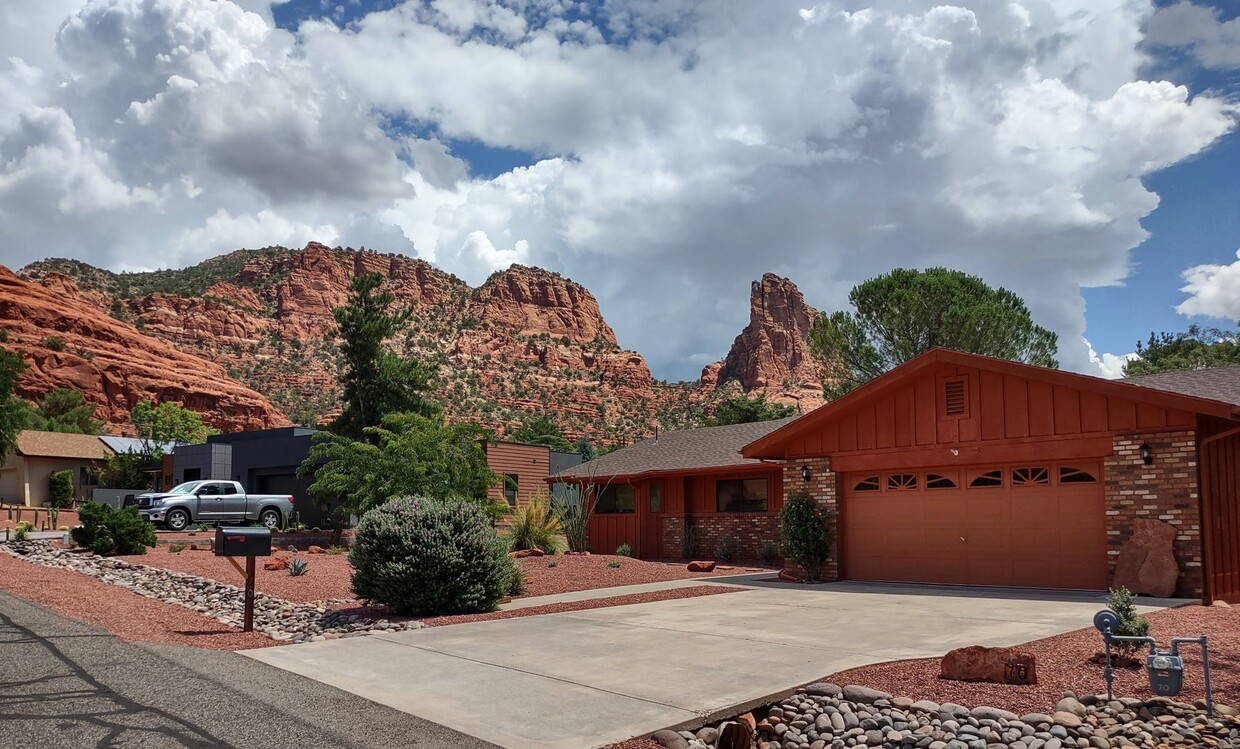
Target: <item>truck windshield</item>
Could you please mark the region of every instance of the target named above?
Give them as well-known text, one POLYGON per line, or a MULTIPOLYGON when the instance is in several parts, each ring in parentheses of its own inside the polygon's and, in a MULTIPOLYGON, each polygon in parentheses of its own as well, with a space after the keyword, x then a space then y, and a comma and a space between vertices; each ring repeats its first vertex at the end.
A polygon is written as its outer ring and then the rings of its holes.
POLYGON ((172 494, 192 494, 196 488, 204 482, 200 481, 192 481, 190 482, 185 482, 174 487, 168 492, 172 494))

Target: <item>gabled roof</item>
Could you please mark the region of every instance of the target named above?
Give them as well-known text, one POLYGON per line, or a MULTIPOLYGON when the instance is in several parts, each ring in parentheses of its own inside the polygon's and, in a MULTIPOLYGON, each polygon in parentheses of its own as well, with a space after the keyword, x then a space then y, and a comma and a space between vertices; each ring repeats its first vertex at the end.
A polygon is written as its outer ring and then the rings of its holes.
POLYGON ((1213 368, 1154 374, 1127 378, 1121 381, 1134 385, 1240 405, 1240 366, 1229 366, 1213 368))
POLYGON ((945 363, 1000 372, 1006 374, 1135 400, 1174 409, 1229 419, 1240 419, 1240 407, 1233 402, 1177 392, 1167 389, 1036 366, 990 357, 939 348, 935 348, 868 382, 843 396, 744 446, 741 452, 747 458, 783 458, 777 448, 787 440, 812 432, 875 397, 903 385, 913 376, 926 369, 945 363))
MULTIPOLYGON (((143 453, 147 445, 146 441, 140 438, 104 435, 98 438, 114 453, 120 454, 143 453)), ((178 444, 174 441, 159 443, 150 443, 153 448, 165 454, 172 452, 178 444)))
POLYGON ((761 465, 761 461, 746 459, 739 452, 744 445, 794 421, 797 416, 770 421, 673 431, 637 443, 557 473, 553 478, 634 477, 646 474, 671 473, 707 469, 743 468, 761 465))
POLYGON ((17 435, 17 452, 24 456, 104 461, 109 457, 109 452, 98 436, 93 435, 71 434, 30 430, 24 430, 17 435))

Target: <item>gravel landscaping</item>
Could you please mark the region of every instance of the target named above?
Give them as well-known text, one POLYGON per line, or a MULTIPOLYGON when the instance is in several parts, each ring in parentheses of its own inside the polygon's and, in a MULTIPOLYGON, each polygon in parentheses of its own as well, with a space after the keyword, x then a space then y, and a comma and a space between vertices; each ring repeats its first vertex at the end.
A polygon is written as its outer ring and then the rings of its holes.
MULTIPOLYGON (((1240 723, 1234 710, 1222 704, 1213 718, 1194 705, 1158 698, 1145 699, 1125 698, 1108 702, 1104 696, 1067 694, 1047 712, 1019 714, 987 706, 969 707, 893 695, 866 687, 816 683, 768 708, 751 714, 756 721, 756 749, 844 749, 848 747, 889 747, 893 749, 1107 749, 1122 747, 1235 747, 1240 745, 1240 723)), ((729 740, 734 730, 748 735, 748 724, 727 721, 691 732, 659 731, 649 740, 615 745, 631 749, 660 746, 675 749, 703 749, 719 746, 736 746, 729 740)))

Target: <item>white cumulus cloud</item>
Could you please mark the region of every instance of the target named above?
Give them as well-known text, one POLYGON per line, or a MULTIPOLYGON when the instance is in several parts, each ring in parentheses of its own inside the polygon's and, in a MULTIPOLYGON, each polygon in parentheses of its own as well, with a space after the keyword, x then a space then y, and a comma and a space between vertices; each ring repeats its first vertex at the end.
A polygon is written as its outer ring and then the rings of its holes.
POLYGON ((1227 319, 1233 321, 1240 320, 1240 251, 1237 251, 1237 261, 1229 264, 1204 264, 1191 267, 1184 271, 1183 276, 1185 284, 1180 290, 1189 294, 1188 298, 1176 307, 1176 311, 1187 316, 1199 316, 1227 319))

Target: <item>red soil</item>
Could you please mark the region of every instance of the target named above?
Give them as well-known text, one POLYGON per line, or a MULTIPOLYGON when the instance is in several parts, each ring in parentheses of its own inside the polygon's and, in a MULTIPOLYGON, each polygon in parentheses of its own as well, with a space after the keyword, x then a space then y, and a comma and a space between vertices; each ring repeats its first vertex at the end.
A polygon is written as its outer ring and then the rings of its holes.
MULTIPOLYGON (((71 527, 78 524, 78 516, 76 511, 70 510, 61 510, 58 515, 56 525, 52 526, 49 514, 45 508, 32 508, 28 508, 5 505, 0 512, 0 531, 7 528, 16 528, 20 522, 30 522, 35 524, 35 531, 43 531, 45 524, 50 531, 58 530, 63 526, 71 527), (10 513, 14 516, 9 518, 10 513)), ((0 532, 0 540, 4 533, 0 532)))
MULTIPOLYGON (((1079 693, 1106 693, 1102 666, 1088 660, 1102 649, 1101 637, 1092 627, 1020 645, 1036 657, 1039 683, 1033 687, 939 680, 939 658, 875 664, 833 674, 823 679, 840 685, 858 684, 886 691, 895 695, 971 706, 986 705, 1020 713, 1048 711, 1069 690, 1079 693)), ((1235 707, 1240 701, 1240 608, 1206 607, 1192 605, 1151 613, 1152 633, 1165 648, 1170 637, 1208 635, 1215 701, 1235 707)), ((1185 664, 1185 688, 1178 700, 1190 702, 1205 697, 1199 647, 1181 646, 1185 664)), ((1116 669, 1114 695, 1144 698, 1152 697, 1143 669, 1116 669)))
POLYGON ((684 579, 691 579, 776 571, 765 567, 720 565, 711 573, 688 572, 685 562, 657 562, 610 555, 576 556, 557 555, 550 557, 529 557, 519 560, 527 580, 527 588, 521 597, 529 597, 603 588, 684 579), (619 567, 608 567, 613 562, 619 563, 619 567), (548 565, 554 561, 554 568, 548 565))
MULTIPOLYGON (((306 603, 332 599, 351 600, 355 597, 350 589, 351 568, 345 555, 278 552, 276 554, 305 560, 308 565, 307 573, 296 577, 290 575, 287 570, 269 571, 262 569, 263 559, 258 560, 256 576, 256 590, 296 603, 306 603)), ((171 552, 168 546, 162 544, 151 549, 144 555, 116 557, 128 562, 183 572, 240 587, 244 584, 243 578, 224 557, 218 557, 210 550, 187 548, 177 553, 171 552)), ((211 540, 188 539, 210 548, 211 540)))
POLYGON ((276 643, 260 633, 244 633, 221 624, 187 608, 163 603, 69 570, 49 568, 17 559, 0 551, 0 585, 6 592, 53 610, 67 617, 101 628, 125 639, 221 650, 234 650, 272 646, 276 643))

